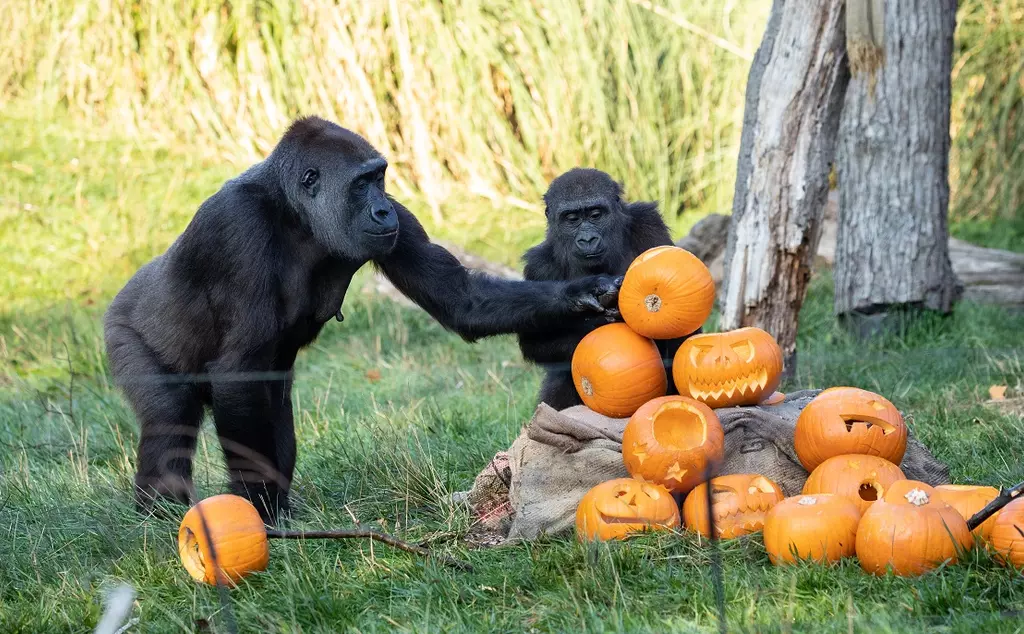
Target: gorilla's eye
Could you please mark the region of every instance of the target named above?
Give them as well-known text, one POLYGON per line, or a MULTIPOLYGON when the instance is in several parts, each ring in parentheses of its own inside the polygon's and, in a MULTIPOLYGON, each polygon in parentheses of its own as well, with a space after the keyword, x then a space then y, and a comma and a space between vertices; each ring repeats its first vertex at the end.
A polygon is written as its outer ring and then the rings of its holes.
POLYGON ((300 184, 308 189, 314 186, 318 182, 319 176, 319 172, 315 169, 307 169, 300 180, 300 184))
POLYGON ((569 213, 564 216, 564 220, 569 223, 575 223, 579 221, 579 214, 574 212, 573 213, 569 213))
POLYGON ((596 220, 600 218, 603 214, 603 210, 599 207, 595 207, 588 211, 588 215, 591 220, 596 220))

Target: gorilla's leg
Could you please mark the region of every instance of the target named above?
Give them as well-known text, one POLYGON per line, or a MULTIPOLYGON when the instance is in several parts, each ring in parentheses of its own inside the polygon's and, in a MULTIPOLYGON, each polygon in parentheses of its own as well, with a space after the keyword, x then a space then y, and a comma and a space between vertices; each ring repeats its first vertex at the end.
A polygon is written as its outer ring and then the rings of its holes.
POLYGON ((195 499, 192 477, 192 459, 203 416, 203 404, 200 392, 194 384, 178 380, 161 365, 153 353, 132 328, 115 324, 107 329, 108 356, 115 380, 125 394, 137 417, 140 427, 135 484, 136 504, 140 511, 148 512, 157 500, 165 499, 187 504, 195 499))
POLYGON ((551 370, 547 372, 543 380, 537 401, 545 403, 557 411, 582 404, 573 382, 571 372, 551 370))
POLYGON ((233 492, 250 500, 266 521, 273 523, 281 512, 287 512, 289 507, 287 498, 295 457, 295 445, 290 406, 290 399, 283 389, 268 381, 234 381, 229 379, 215 380, 212 385, 212 401, 215 426, 224 454, 233 492))

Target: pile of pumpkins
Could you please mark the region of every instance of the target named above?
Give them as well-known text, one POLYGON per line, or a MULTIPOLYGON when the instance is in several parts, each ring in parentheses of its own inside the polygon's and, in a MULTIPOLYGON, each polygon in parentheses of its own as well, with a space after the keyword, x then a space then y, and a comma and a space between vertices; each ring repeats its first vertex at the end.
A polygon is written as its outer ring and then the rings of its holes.
MULTIPOLYGON (((883 396, 851 386, 825 389, 802 410, 796 425, 793 449, 809 474, 801 494, 786 498, 777 484, 761 474, 733 474, 705 479, 724 456, 724 432, 713 408, 778 403, 782 363, 781 350, 771 334, 756 328, 695 335, 683 342, 672 360, 672 375, 679 395, 667 396, 667 374, 655 341, 684 337, 702 326, 711 313, 715 292, 711 274, 698 258, 678 247, 658 247, 641 254, 626 271, 619 296, 619 309, 625 323, 610 324, 591 331, 578 345, 572 360, 573 381, 584 403, 599 414, 628 419, 623 436, 623 460, 630 476, 598 484, 577 504, 576 527, 580 539, 619 539, 641 530, 686 528, 709 537, 711 517, 717 538, 729 539, 760 531, 771 563, 778 565, 804 559, 825 563, 856 555, 864 571, 876 574, 918 575, 943 564, 952 564, 975 543, 965 521, 1000 494, 996 488, 984 486, 943 485, 935 487, 905 478, 900 466, 907 445, 907 427, 896 407, 883 396), (681 512, 674 495, 685 496, 681 512)), ((1018 498, 974 530, 974 535, 992 547, 999 560, 1024 568, 1024 500, 1018 498)))

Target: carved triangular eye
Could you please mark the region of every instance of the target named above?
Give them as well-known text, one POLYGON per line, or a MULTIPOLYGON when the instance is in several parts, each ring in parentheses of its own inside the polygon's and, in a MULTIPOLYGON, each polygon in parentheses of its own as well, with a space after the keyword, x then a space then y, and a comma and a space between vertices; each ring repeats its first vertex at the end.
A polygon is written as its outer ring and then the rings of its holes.
POLYGON ((775 488, 770 481, 763 477, 758 476, 751 481, 748 489, 748 493, 753 494, 758 492, 771 494, 772 493, 777 493, 775 488))
POLYGON ((649 486, 645 484, 641 484, 641 489, 650 499, 655 500, 660 499, 661 495, 657 489, 649 486))
POLYGON ((876 400, 872 400, 868 403, 874 410, 879 411, 883 411, 887 408, 883 404, 876 400))
POLYGON ((712 493, 711 493, 713 501, 724 499, 736 495, 736 491, 733 488, 720 485, 712 485, 712 493))
POLYGON ((751 362, 754 357, 755 348, 752 342, 748 340, 744 340, 744 341, 733 343, 730 346, 740 359, 746 362, 751 362))
POLYGON ((710 351, 714 349, 714 345, 709 345, 695 344, 690 351, 690 364, 697 365, 702 362, 704 358, 710 351))

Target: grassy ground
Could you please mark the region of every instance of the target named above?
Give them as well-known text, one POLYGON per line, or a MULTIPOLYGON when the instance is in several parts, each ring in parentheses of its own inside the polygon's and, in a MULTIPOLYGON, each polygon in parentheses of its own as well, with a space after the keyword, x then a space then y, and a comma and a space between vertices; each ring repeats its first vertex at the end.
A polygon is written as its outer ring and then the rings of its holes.
MULTIPOLYGON (((5 297, 0 323, 0 632, 90 631, 100 613, 102 592, 117 580, 129 581, 138 591, 138 632, 223 631, 232 617, 242 631, 696 631, 716 627, 707 548, 689 535, 667 535, 589 549, 564 538, 499 550, 465 552, 456 541, 468 528, 467 518, 444 501, 450 492, 465 489, 493 453, 507 446, 531 412, 539 373, 523 364, 513 341, 504 337, 469 346, 420 314, 350 292, 344 324, 333 324, 299 359, 296 403, 299 446, 296 525, 310 528, 351 526, 353 518, 469 559, 476 572, 459 574, 393 550, 360 542, 274 543, 270 568, 230 593, 230 614, 212 589, 194 585, 178 563, 174 542, 177 522, 140 518, 131 509, 129 495, 136 431, 131 414, 107 381, 99 322, 105 302, 132 271, 174 238, 198 202, 233 172, 229 167, 69 131, 66 126, 25 115, 0 119, 0 164, 6 174, 0 183, 0 296, 5 297)), ((920 322, 904 335, 865 347, 849 341, 831 321, 830 279, 817 277, 801 320, 799 371, 790 388, 852 384, 879 391, 913 414, 913 429, 960 481, 1007 484, 1024 479, 1024 420, 983 404, 990 384, 1024 385, 1024 317, 985 307, 962 304, 951 318, 920 322)), ((755 631, 1022 631, 1024 577, 1000 567, 979 551, 962 565, 914 580, 866 577, 852 561, 833 569, 770 567, 757 535, 723 545, 729 627, 755 631)), ((205 495, 224 490, 215 439, 207 432, 200 446, 197 482, 205 495)), ((542 229, 535 218, 508 243, 490 242, 490 251, 508 261, 542 229)), ((446 227, 441 235, 471 244, 496 230, 470 224, 446 227)))

